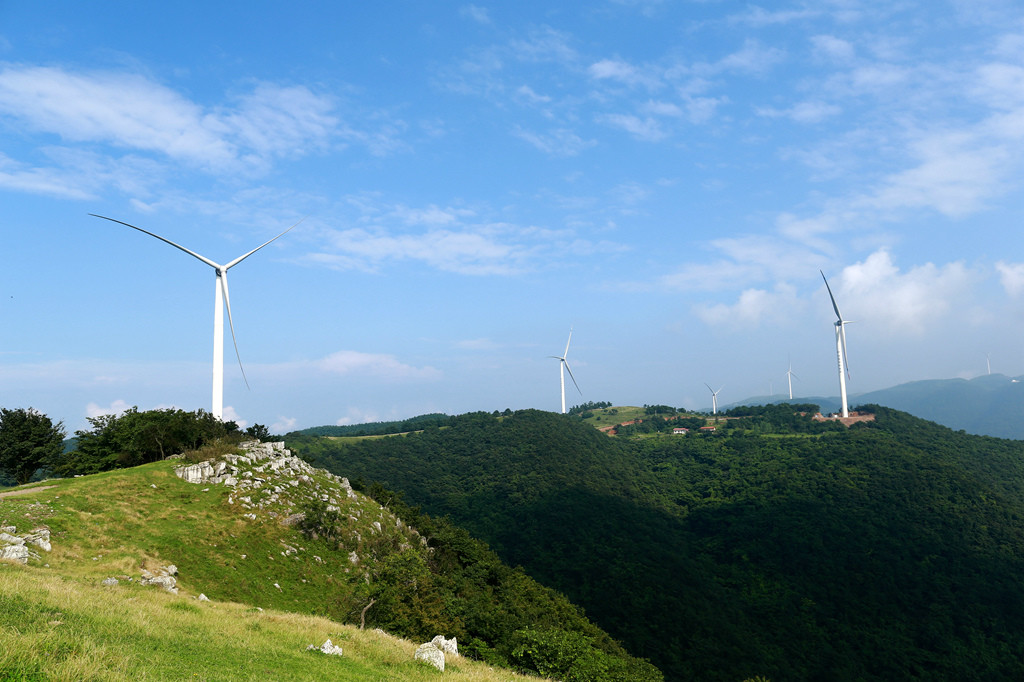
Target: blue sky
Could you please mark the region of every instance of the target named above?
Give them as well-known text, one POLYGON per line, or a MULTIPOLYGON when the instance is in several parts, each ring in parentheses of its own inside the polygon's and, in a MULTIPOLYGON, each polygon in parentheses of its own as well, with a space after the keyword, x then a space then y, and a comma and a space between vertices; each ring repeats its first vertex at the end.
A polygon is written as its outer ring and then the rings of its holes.
POLYGON ((37 408, 77 430, 88 417, 129 407, 209 408, 214 278, 209 267, 142 233, 88 215, 101 213, 155 232, 218 262, 230 261, 304 218, 299 226, 230 272, 232 309, 248 390, 229 346, 226 350, 225 414, 276 430, 399 418, 428 412, 560 407, 557 356, 574 328, 568 358, 580 388, 566 399, 710 408, 707 384, 722 388, 719 404, 783 390, 791 361, 796 396, 838 394, 832 308, 818 269, 824 270, 849 325, 850 392, 856 394, 918 379, 972 377, 987 371, 1024 374, 1024 12, 1015 1, 825 0, 758 4, 714 1, 600 0, 584 3, 269 3, 0 3, 0 220, 4 266, 0 271, 0 406, 37 408))

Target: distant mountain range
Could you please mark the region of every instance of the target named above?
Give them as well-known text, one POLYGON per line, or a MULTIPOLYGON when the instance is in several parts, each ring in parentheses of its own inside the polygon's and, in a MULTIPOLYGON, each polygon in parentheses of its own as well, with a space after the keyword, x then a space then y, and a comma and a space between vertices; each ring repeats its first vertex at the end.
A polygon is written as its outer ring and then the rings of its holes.
MULTIPOLYGON (((1024 377, 1010 377, 1000 374, 991 374, 969 379, 926 380, 911 382, 872 392, 851 395, 849 402, 851 408, 863 404, 877 404, 893 408, 959 430, 974 434, 1016 439, 1024 439, 1024 377)), ((819 404, 823 412, 834 412, 840 409, 839 399, 835 397, 795 397, 792 401, 759 395, 720 408, 725 409, 735 406, 792 402, 819 404)))

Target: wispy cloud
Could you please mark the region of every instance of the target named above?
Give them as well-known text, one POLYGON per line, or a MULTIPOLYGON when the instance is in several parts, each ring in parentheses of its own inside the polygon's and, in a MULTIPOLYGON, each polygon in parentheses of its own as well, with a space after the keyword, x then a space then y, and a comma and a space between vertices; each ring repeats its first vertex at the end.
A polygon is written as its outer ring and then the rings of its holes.
POLYGON ((1024 293, 1024 263, 1008 263, 1000 260, 996 265, 996 269, 999 275, 1001 284, 1010 296, 1017 297, 1024 293))

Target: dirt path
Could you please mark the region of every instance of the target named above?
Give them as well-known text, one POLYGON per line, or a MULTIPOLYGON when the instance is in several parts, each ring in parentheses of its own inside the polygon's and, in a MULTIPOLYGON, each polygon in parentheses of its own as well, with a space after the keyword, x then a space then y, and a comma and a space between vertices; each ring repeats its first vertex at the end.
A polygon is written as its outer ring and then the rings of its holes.
POLYGON ((5 492, 0 492, 0 498, 17 496, 34 493, 55 487, 55 485, 48 485, 44 486, 40 486, 24 489, 5 492))

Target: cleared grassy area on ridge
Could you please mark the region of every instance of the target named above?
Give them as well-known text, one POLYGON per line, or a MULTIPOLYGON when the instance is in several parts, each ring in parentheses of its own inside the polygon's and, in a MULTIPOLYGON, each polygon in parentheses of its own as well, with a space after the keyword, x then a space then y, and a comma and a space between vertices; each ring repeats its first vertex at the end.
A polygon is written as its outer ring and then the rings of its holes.
MULTIPOLYGON (((598 429, 638 419, 646 419, 656 417, 661 417, 665 415, 647 415, 645 407, 627 406, 615 406, 608 408, 602 408, 591 410, 594 416, 585 418, 582 422, 598 429)), ((700 415, 688 413, 679 413, 683 417, 704 417, 700 415)))
MULTIPOLYGON (((325 618, 252 608, 238 603, 197 601, 191 598, 133 584, 104 586, 93 581, 63 577, 56 570, 0 563, 0 680, 277 680, 437 680, 441 673, 413 660, 416 644, 377 632, 346 626, 325 618), (318 646, 327 638, 344 649, 343 657, 329 656, 305 648, 311 644, 318 646)), ((484 682, 528 678, 462 658, 448 659, 444 679, 484 682)))

